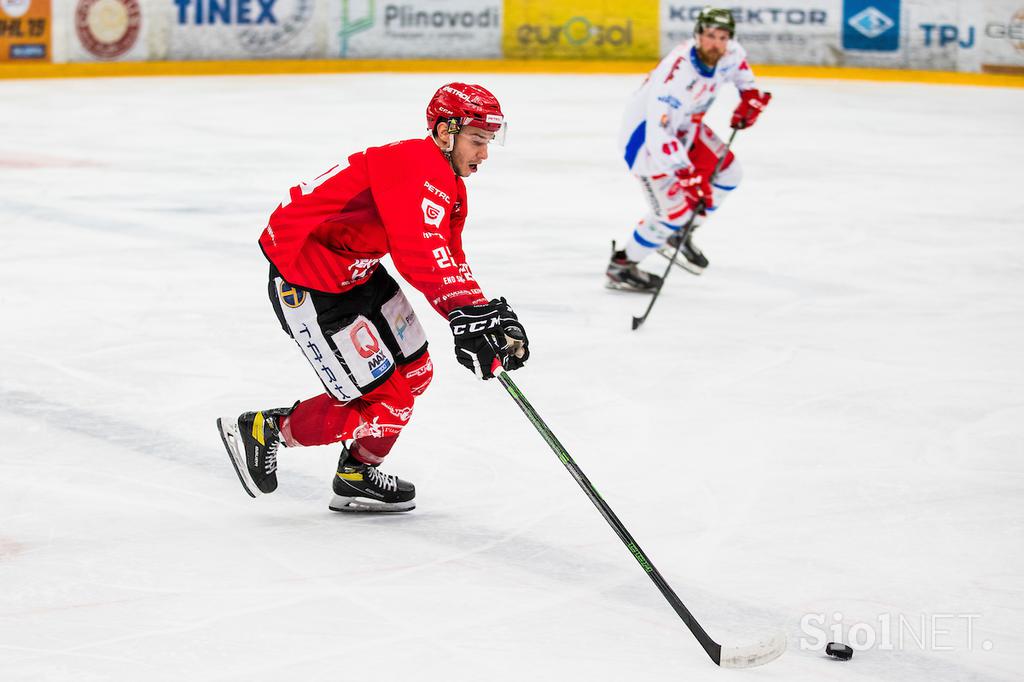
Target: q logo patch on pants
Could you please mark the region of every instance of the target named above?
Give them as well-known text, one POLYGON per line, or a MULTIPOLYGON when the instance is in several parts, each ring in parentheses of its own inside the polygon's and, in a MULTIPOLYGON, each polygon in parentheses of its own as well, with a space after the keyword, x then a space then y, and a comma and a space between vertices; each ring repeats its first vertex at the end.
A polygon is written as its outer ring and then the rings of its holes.
POLYGON ((373 323, 360 314, 351 324, 340 330, 331 337, 353 379, 358 387, 363 390, 389 374, 394 369, 394 359, 388 347, 380 342, 380 335, 373 323))
POLYGON ((379 341, 371 330, 368 322, 364 320, 350 328, 349 334, 352 342, 356 349, 363 358, 369 358, 380 352, 380 345, 379 341))

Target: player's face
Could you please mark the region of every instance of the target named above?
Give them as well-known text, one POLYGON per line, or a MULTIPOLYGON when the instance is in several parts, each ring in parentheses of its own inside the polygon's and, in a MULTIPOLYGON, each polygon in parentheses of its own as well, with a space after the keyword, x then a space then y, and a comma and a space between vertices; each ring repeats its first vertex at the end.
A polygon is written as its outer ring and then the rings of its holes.
POLYGON ((724 54, 727 48, 729 40, 729 33, 724 29, 712 27, 704 30, 698 37, 698 47, 699 55, 702 61, 709 66, 715 66, 724 54))
POLYGON ((495 133, 471 126, 464 126, 455 137, 455 142, 451 157, 452 166, 457 174, 462 177, 467 177, 476 172, 482 162, 488 158, 488 149, 490 141, 494 138, 495 133))

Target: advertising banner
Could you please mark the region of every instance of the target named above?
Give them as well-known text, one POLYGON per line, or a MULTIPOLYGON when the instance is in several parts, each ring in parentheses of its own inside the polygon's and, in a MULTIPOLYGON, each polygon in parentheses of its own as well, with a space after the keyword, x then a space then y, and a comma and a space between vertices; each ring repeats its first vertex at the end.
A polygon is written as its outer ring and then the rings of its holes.
POLYGON ((843 0, 842 49, 849 50, 880 52, 897 52, 900 47, 901 23, 900 0, 843 0))
POLYGON ((51 35, 51 9, 50 0, 0 0, 0 62, 15 61, 51 61, 50 39, 51 35))
POLYGON ((170 24, 168 55, 171 59, 235 59, 298 58, 322 56, 322 48, 318 53, 314 28, 315 0, 165 0, 173 3, 174 9, 170 24))
POLYGON ((502 0, 408 0, 404 2, 383 2, 379 0, 334 0, 329 7, 327 49, 328 56, 348 58, 454 58, 465 59, 501 57, 502 0))
POLYGON ((149 57, 143 32, 144 14, 140 0, 71 0, 71 25, 68 55, 68 61, 82 61, 145 60, 149 57))
MULTIPOLYGON (((776 3, 746 0, 734 0, 719 6, 730 9, 737 23, 737 39, 747 51, 751 61, 757 63, 832 64, 837 62, 838 42, 842 21, 840 0, 792 0, 776 3)), ((661 0, 661 55, 667 54, 675 45, 692 38, 696 19, 705 3, 674 0, 661 0)))
MULTIPOLYGON (((707 0, 329 0, 0 0, 0 62, 32 61, 197 60, 242 59, 566 59, 654 61, 680 43, 692 39, 696 19, 707 0)), ((736 19, 737 37, 754 64, 789 64, 1024 74, 1024 0, 730 0, 715 5, 729 9, 736 19)))
POLYGON ((504 32, 502 42, 505 56, 509 58, 612 59, 656 59, 659 55, 659 0, 634 0, 630 2, 616 2, 609 0, 506 0, 504 7, 504 32))
POLYGON ((976 17, 968 5, 958 0, 905 0, 905 38, 906 66, 910 68, 952 71, 959 70, 978 71, 976 27, 976 17))
POLYGON ((990 72, 1024 74, 1024 0, 988 0, 975 28, 977 37, 980 69, 990 72))

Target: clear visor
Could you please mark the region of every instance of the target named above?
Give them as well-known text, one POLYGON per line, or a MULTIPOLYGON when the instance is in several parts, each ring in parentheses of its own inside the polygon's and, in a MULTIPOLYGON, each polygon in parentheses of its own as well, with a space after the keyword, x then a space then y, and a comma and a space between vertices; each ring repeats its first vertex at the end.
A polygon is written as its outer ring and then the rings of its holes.
POLYGON ((477 128, 493 134, 493 138, 489 139, 489 143, 504 146, 506 138, 507 124, 502 116, 494 115, 487 115, 485 120, 468 117, 462 119, 462 126, 467 126, 477 128))

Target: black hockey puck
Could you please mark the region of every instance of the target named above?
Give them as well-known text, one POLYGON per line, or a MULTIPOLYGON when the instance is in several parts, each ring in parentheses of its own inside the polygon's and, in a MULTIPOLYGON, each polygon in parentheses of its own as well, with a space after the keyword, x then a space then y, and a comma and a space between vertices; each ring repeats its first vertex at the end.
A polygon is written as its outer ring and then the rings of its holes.
POLYGON ((847 645, 834 642, 827 643, 826 650, 825 650, 828 655, 840 660, 850 660, 853 655, 853 649, 847 645))

